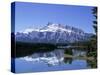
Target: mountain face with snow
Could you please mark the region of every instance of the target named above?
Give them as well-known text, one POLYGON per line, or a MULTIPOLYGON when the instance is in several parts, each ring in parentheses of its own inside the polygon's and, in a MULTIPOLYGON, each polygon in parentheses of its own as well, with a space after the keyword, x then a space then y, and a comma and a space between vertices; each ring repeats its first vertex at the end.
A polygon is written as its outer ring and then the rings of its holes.
POLYGON ((21 32, 17 32, 15 35, 16 42, 17 41, 26 42, 41 43, 65 43, 79 41, 83 41, 88 39, 91 35, 91 34, 86 33, 80 29, 69 26, 66 25, 66 26, 59 24, 48 24, 42 28, 38 29, 26 29, 25 31, 21 32))

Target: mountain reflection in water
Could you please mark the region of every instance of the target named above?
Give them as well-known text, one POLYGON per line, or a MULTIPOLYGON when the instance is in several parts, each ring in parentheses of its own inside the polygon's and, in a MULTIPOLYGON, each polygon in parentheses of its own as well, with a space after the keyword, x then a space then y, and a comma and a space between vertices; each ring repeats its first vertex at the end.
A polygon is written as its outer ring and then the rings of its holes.
MULTIPOLYGON (((48 66, 59 65, 66 63, 70 63, 71 65, 71 63, 73 59, 74 58, 65 58, 64 55, 64 49, 55 49, 54 51, 41 53, 35 53, 29 56, 28 56, 21 58, 20 59, 32 62, 33 63, 37 63, 35 62, 39 63, 37 62, 42 62, 48 65, 48 66)), ((81 56, 85 56, 86 54, 86 52, 84 51, 76 50, 72 49, 74 50, 70 50, 72 51, 72 55, 75 57, 81 56)))
POLYGON ((47 52, 34 53, 31 55, 23 57, 12 59, 12 65, 15 61, 15 71, 16 73, 31 72, 38 72, 51 71, 55 71, 68 70, 83 69, 88 69, 92 67, 88 64, 91 62, 89 62, 85 59, 79 59, 71 57, 66 57, 65 54, 66 54, 65 51, 69 53, 70 54, 71 52, 72 56, 78 57, 76 56, 85 56, 87 52, 86 53, 86 49, 85 51, 73 49, 68 51, 63 49, 55 49, 55 50, 47 52))
POLYGON ((62 49, 58 49, 51 52, 41 53, 35 53, 29 56, 28 56, 21 58, 19 58, 27 61, 31 61, 33 63, 39 62, 43 62, 48 65, 50 66, 51 64, 51 66, 54 65, 60 65, 64 63, 64 50, 63 49, 61 50, 62 49))

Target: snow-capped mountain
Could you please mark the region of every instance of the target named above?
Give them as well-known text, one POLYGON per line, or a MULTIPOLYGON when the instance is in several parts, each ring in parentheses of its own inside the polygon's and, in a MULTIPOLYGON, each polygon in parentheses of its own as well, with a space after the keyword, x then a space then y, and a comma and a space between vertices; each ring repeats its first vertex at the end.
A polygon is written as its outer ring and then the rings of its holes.
POLYGON ((91 36, 89 35, 80 29, 69 26, 65 25, 67 26, 59 24, 58 24, 48 24, 42 28, 38 29, 26 29, 26 30, 22 32, 17 32, 16 35, 15 33, 16 41, 29 42, 33 42, 36 43, 34 42, 41 43, 65 43, 69 42, 82 41, 86 40, 91 36))

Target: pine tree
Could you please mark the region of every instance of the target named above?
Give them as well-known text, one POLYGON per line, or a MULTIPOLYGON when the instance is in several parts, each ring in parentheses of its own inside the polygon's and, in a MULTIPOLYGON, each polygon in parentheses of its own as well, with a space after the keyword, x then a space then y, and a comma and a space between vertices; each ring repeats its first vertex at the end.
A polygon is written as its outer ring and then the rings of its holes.
POLYGON ((93 7, 92 12, 92 13, 95 18, 95 20, 93 22, 93 27, 95 31, 95 32, 97 36, 97 7, 93 7))

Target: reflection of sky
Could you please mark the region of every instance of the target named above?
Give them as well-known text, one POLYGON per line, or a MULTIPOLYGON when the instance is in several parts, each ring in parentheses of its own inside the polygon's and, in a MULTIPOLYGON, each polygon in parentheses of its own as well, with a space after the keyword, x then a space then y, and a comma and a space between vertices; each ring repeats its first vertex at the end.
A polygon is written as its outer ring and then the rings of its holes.
POLYGON ((16 10, 15 14, 16 13, 15 17, 16 31, 22 31, 26 29, 27 28, 37 28, 42 27, 48 23, 48 22, 59 23, 64 24, 65 26, 65 24, 77 27, 78 28, 80 28, 86 32, 93 32, 92 23, 93 19, 93 15, 91 14, 92 10, 91 12, 92 7, 88 6, 75 6, 69 5, 71 6, 67 5, 68 6, 62 5, 57 5, 51 4, 53 5, 47 4, 41 4, 29 3, 17 2, 16 5, 16 10))
POLYGON ((26 60, 19 59, 17 59, 15 60, 16 64, 15 62, 16 71, 17 73, 24 72, 37 72, 50 71, 54 71, 59 70, 57 71, 62 70, 69 70, 82 69, 86 69, 87 68, 87 64, 85 60, 74 60, 73 59, 72 64, 69 64, 57 65, 50 67, 46 64, 42 62, 35 63, 24 61, 26 60))

